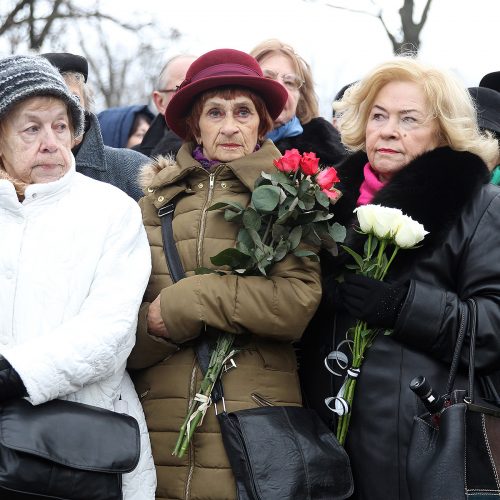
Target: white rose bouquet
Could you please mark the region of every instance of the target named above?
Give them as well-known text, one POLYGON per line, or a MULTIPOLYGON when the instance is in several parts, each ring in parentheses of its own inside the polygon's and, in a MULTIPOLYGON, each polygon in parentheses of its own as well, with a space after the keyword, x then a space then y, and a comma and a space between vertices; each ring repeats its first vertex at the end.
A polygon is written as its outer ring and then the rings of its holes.
MULTIPOLYGON (((357 216, 361 233, 367 236, 364 248, 363 256, 346 246, 341 247, 353 257, 355 264, 346 266, 357 274, 376 280, 383 281, 399 250, 415 248, 424 238, 428 233, 420 223, 403 214, 401 210, 377 205, 367 205, 356 208, 355 212, 357 216)), ((344 445, 349 425, 357 377, 360 372, 365 353, 370 346, 381 329, 371 327, 366 321, 358 320, 353 328, 348 331, 346 340, 341 343, 349 345, 353 360, 347 370, 347 375, 341 388, 336 397, 327 398, 325 402, 330 409, 339 415, 337 430, 337 437, 340 443, 344 445)), ((347 356, 339 350, 333 353, 333 358, 340 365, 347 369, 347 356)), ((386 330, 385 334, 390 334, 392 330, 386 330)), ((337 349, 343 347, 339 345, 337 349)))

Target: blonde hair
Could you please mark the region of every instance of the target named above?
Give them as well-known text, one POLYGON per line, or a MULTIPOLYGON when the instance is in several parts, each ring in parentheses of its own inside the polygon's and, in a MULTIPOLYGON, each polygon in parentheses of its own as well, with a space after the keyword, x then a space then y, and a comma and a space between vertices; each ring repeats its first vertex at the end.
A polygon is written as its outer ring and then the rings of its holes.
POLYGON ((305 124, 319 116, 319 112, 318 99, 314 91, 314 84, 311 69, 308 63, 302 57, 297 54, 291 46, 284 43, 277 39, 269 39, 262 42, 252 49, 250 53, 259 63, 268 56, 273 55, 283 55, 289 58, 293 66, 296 73, 304 83, 299 90, 300 95, 297 106, 296 115, 299 119, 301 123, 305 124))
POLYGON ((338 126, 343 144, 351 151, 366 150, 365 139, 365 131, 368 118, 378 93, 386 84, 396 81, 404 81, 416 83, 422 88, 430 109, 429 119, 437 120, 441 143, 457 151, 468 151, 480 157, 491 170, 495 166, 499 155, 498 143, 489 132, 481 132, 478 126, 476 112, 472 99, 464 86, 450 73, 424 64, 411 56, 398 56, 393 59, 378 65, 364 78, 347 89, 342 99, 333 103, 338 120, 338 126))

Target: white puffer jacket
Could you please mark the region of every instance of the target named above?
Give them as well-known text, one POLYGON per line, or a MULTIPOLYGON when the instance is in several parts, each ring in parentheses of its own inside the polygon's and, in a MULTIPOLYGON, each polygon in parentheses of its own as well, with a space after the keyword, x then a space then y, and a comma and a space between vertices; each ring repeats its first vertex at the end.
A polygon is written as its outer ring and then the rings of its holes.
POLYGON ((77 401, 109 409, 124 409, 138 420, 141 430, 141 457, 137 469, 123 477, 124 498, 128 500, 154 500, 156 480, 150 445, 143 413, 131 380, 125 370, 126 361, 135 341, 137 312, 150 274, 150 252, 139 208, 133 200, 115 187, 88 178, 76 172, 73 167, 62 179, 46 184, 34 184, 27 187, 24 202, 19 202, 13 186, 8 180, 0 180, 0 352, 18 372, 24 383, 31 402, 36 405, 57 398, 77 401))

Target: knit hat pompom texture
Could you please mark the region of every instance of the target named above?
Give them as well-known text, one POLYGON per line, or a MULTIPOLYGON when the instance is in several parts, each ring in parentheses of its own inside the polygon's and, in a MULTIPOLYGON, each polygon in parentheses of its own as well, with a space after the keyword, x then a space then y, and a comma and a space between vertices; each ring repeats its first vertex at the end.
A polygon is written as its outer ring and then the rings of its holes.
POLYGON ((47 59, 38 56, 16 55, 0 59, 0 121, 14 105, 30 97, 45 96, 53 96, 65 102, 68 106, 74 128, 74 133, 76 137, 82 134, 84 129, 84 116, 83 111, 77 99, 72 95, 58 71, 47 59))

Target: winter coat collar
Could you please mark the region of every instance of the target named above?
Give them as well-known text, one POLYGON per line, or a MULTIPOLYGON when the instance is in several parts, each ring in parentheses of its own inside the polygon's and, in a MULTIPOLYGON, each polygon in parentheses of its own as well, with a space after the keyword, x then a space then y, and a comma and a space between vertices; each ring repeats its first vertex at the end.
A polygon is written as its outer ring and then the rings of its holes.
POLYGON ((104 171, 107 169, 106 158, 104 150, 104 145, 98 120, 95 114, 86 112, 86 117, 89 121, 90 125, 88 129, 85 133, 82 142, 78 151, 76 154, 76 159, 77 171, 81 168, 91 168, 95 170, 104 171))
MULTIPOLYGON (((194 146, 192 143, 185 143, 179 151, 175 160, 171 157, 159 157, 142 169, 139 178, 140 186, 148 193, 153 193, 161 189, 161 194, 165 201, 172 199, 175 195, 184 190, 188 185, 184 186, 186 177, 191 173, 197 170, 206 171, 192 156, 192 150, 194 146)), ((249 190, 253 192, 255 181, 262 171, 270 172, 274 169, 273 160, 282 156, 271 141, 266 140, 258 151, 234 161, 225 164, 245 186, 249 190)))
MULTIPOLYGON (((462 211, 483 185, 489 183, 489 172, 484 162, 477 156, 471 153, 455 151, 448 147, 441 147, 421 155, 399 172, 377 193, 372 203, 401 209, 406 214, 424 225, 428 233, 422 246, 427 250, 442 242, 451 227, 457 220, 462 211)), ((343 224, 350 225, 354 223, 353 214, 359 194, 359 188, 363 180, 363 168, 367 160, 366 153, 356 153, 339 166, 338 173, 341 180, 339 188, 344 195, 333 208, 336 219, 343 224)), ((361 239, 357 233, 352 232, 348 243, 361 239)))

